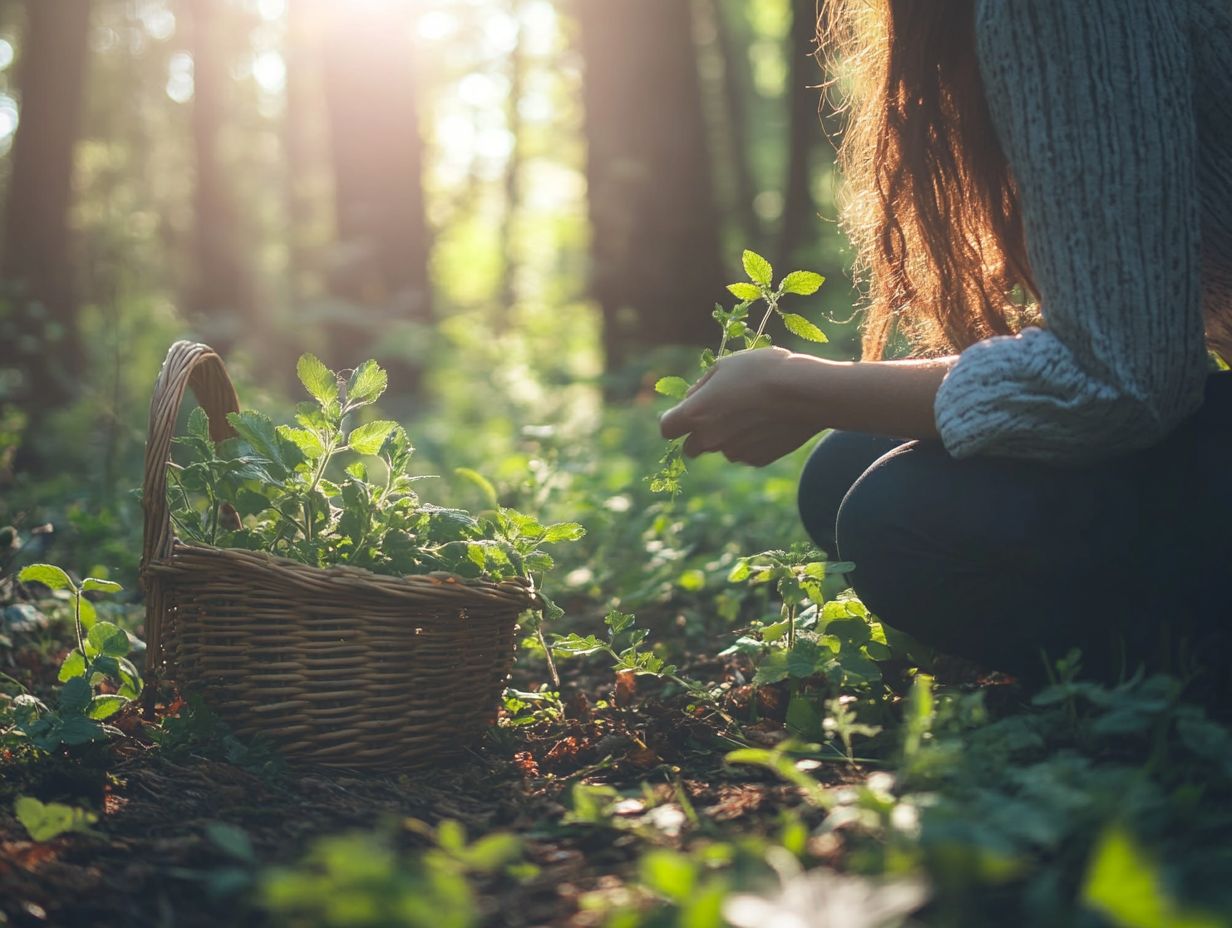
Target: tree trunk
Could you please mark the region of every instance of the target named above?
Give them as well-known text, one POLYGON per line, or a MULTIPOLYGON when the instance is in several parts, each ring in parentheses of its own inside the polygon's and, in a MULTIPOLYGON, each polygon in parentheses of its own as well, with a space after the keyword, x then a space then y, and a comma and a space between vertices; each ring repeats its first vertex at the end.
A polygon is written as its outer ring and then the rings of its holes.
POLYGON ((219 139, 228 107, 226 97, 230 82, 222 52, 225 35, 217 20, 225 5, 223 0, 188 0, 191 23, 194 87, 192 126, 196 173, 195 204, 195 238, 196 264, 193 284, 188 295, 189 314, 203 324, 216 348, 225 352, 255 323, 256 299, 252 270, 246 260, 235 203, 220 156, 219 139))
POLYGON ((818 22, 817 0, 793 0, 793 13, 790 35, 787 42, 790 63, 788 92, 789 110, 789 137, 780 238, 777 253, 777 262, 785 269, 802 245, 811 240, 810 232, 818 221, 818 208, 813 192, 813 173, 823 133, 821 114, 823 95, 819 89, 823 76, 815 57, 818 22))
MULTIPOLYGON (((385 320, 427 323, 431 318, 428 266, 429 246, 422 181, 423 157, 407 10, 398 4, 386 9, 331 2, 326 45, 326 91, 331 127, 338 243, 329 281, 333 294, 356 307, 350 318, 331 324, 331 359, 340 366, 350 366, 368 356, 385 320)), ((415 365, 408 362, 399 376, 413 375, 415 365)))
POLYGON ((713 0, 713 12, 716 38, 722 62, 722 81, 725 118, 724 130, 728 141, 725 147, 731 163, 736 210, 743 242, 754 243, 761 238, 761 223, 754 207, 757 187, 753 171, 749 141, 749 118, 747 102, 753 92, 747 48, 748 32, 744 0, 733 5, 723 0, 713 0))
POLYGON ((509 91, 506 106, 506 127, 512 139, 512 145, 505 168, 504 177, 505 209, 500 232, 500 245, 502 260, 501 282, 497 310, 499 314, 497 325, 503 328, 518 299, 517 279, 518 264, 517 243, 517 222, 522 196, 521 177, 524 159, 524 126, 521 111, 527 65, 524 43, 524 32, 521 22, 525 0, 510 0, 510 15, 517 23, 517 34, 508 61, 509 91))
POLYGON ((607 367, 615 371, 644 347, 674 344, 700 345, 711 342, 712 302, 723 297, 718 225, 688 0, 577 0, 583 58, 587 149, 588 200, 592 230, 593 291, 602 308, 607 367))
POLYGON ((71 206, 74 153, 80 127, 90 10, 89 0, 29 0, 26 5, 27 29, 21 48, 20 76, 21 119, 12 150, 12 169, 5 220, 4 252, 0 265, 4 278, 17 284, 32 305, 11 307, 22 316, 11 321, 20 327, 20 337, 0 338, 0 365, 22 375, 13 398, 32 414, 63 405, 74 395, 83 360, 79 333, 68 215, 71 206))

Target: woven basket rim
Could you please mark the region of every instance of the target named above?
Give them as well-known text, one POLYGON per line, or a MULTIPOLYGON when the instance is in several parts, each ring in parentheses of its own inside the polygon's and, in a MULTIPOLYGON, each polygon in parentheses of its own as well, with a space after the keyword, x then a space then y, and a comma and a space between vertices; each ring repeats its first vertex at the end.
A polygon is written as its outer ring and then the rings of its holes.
MULTIPOLYGON (((447 571, 434 571, 422 574, 379 574, 368 569, 352 565, 334 565, 318 567, 267 552, 248 549, 189 544, 175 538, 170 556, 150 561, 145 567, 145 571, 178 573, 184 557, 201 557, 229 562, 238 570, 261 569, 292 585, 309 576, 317 583, 324 581, 353 594, 359 584, 365 589, 395 596, 404 595, 419 599, 426 595, 443 592, 442 587, 457 592, 463 590, 525 601, 525 608, 532 609, 540 605, 539 595, 528 578, 518 577, 497 580, 487 577, 469 578, 447 571)), ((184 563, 183 570, 197 572, 184 563)))

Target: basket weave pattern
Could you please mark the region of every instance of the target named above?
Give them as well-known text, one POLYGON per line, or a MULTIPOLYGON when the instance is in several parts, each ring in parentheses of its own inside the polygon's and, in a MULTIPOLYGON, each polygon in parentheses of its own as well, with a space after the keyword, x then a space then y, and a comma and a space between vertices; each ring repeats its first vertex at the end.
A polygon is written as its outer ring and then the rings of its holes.
POLYGON ((391 578, 352 567, 317 568, 258 552, 187 545, 174 538, 166 498, 166 470, 174 428, 185 389, 191 389, 209 417, 211 436, 217 442, 233 435, 225 414, 238 410, 238 400, 219 356, 205 345, 179 341, 171 349, 158 378, 152 402, 143 494, 145 528, 142 575, 146 590, 147 675, 151 684, 161 676, 176 680, 184 692, 197 692, 240 736, 265 735, 290 759, 341 766, 428 766, 458 756, 490 725, 513 658, 517 615, 536 606, 536 596, 525 581, 465 580, 447 573, 391 578))

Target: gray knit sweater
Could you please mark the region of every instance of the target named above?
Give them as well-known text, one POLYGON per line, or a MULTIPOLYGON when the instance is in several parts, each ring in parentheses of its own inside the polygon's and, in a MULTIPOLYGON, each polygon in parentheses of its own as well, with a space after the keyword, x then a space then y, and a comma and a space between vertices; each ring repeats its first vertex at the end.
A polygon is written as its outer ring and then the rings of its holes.
POLYGON ((935 402, 936 423, 945 447, 955 458, 983 454, 1069 463, 1091 462, 1156 443, 1201 405, 1207 366, 1203 313, 1232 312, 1232 0, 976 0, 976 33, 981 68, 995 125, 1020 190, 1029 255, 1038 288, 1044 328, 1030 327, 1017 336, 989 338, 965 350, 943 382, 935 402))

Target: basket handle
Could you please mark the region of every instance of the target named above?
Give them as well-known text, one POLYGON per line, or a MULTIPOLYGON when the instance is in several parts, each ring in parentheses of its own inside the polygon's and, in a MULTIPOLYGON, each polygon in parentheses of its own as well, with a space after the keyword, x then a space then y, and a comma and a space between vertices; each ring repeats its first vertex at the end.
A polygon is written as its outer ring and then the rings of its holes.
POLYGON ((165 614, 164 596, 159 579, 146 571, 151 562, 170 555, 174 541, 167 498, 167 468, 172 440, 185 389, 190 388, 209 418, 210 438, 217 442, 236 435, 226 417, 228 413, 240 411, 238 397, 219 355, 206 345, 187 341, 179 341, 171 346, 157 379, 151 401, 143 486, 144 534, 141 573, 146 592, 146 608, 147 674, 153 677, 162 658, 162 627, 165 614))

